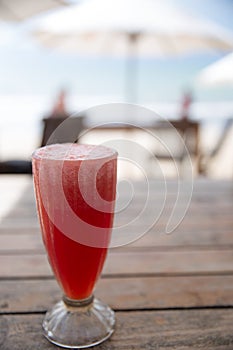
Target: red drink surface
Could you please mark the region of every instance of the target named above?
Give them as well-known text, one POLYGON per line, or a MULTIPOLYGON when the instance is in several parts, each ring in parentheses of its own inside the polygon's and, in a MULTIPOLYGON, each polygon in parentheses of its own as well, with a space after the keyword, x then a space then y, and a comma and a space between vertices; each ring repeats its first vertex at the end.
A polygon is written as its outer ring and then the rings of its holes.
POLYGON ((50 145, 37 150, 33 156, 33 168, 34 182, 37 204, 43 239, 47 252, 50 264, 56 277, 66 296, 73 299, 81 299, 89 297, 102 270, 111 236, 116 185, 117 154, 114 150, 101 146, 70 144, 50 145))

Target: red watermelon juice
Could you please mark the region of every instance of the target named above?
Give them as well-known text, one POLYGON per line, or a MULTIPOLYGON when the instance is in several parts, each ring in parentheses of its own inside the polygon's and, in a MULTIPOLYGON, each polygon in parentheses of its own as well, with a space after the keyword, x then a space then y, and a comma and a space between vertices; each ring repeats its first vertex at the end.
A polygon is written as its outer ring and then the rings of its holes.
POLYGON ((58 144, 44 147, 35 151, 33 155, 33 174, 38 213, 41 226, 42 235, 50 264, 57 280, 68 298, 78 300, 88 298, 92 293, 96 282, 102 270, 110 241, 114 214, 114 205, 116 189, 117 153, 112 149, 102 146, 70 144, 58 144))

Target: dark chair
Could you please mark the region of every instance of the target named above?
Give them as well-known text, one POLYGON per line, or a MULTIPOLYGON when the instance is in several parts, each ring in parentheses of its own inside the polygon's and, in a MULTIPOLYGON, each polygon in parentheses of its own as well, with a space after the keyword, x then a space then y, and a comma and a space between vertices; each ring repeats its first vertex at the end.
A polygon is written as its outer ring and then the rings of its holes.
POLYGON ((232 131, 233 123, 233 118, 228 118, 226 121, 222 131, 218 139, 217 140, 215 145, 211 152, 208 154, 202 154, 200 162, 201 164, 201 172, 206 175, 207 173, 208 175, 208 170, 211 164, 211 163, 214 159, 219 153, 222 149, 228 137, 230 137, 230 132, 232 131))
POLYGON ((79 116, 77 117, 63 118, 59 117, 45 118, 43 120, 43 132, 42 137, 41 146, 45 146, 47 144, 74 142, 78 142, 78 139, 80 134, 84 128, 84 116, 79 116))
POLYGON ((200 173, 200 165, 199 142, 199 123, 195 121, 188 120, 179 120, 159 121, 153 126, 153 130, 154 134, 157 138, 158 143, 157 147, 154 151, 154 155, 158 160, 171 161, 176 161, 181 165, 185 158, 188 152, 191 158, 195 158, 196 164, 197 173, 200 173))
POLYGON ((0 174, 32 174, 32 168, 31 161, 23 160, 10 160, 6 161, 1 161, 0 164, 0 174))
MULTIPOLYGON (((60 117, 46 118, 43 119, 43 129, 41 145, 39 146, 44 146, 47 144, 59 143, 72 142, 78 142, 79 135, 84 128, 84 117, 76 117, 64 118, 60 117)), ((23 160, 9 160, 0 162, 0 174, 32 174, 32 166, 31 161, 23 160)))

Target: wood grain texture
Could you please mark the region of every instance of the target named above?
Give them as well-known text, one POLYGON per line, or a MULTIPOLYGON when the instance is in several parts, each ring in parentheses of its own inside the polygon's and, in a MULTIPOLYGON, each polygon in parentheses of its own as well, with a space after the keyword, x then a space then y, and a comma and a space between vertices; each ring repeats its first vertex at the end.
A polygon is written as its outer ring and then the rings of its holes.
MULTIPOLYGON (((164 208, 158 222, 142 238, 127 246, 111 250, 105 266, 103 276, 97 284, 95 294, 110 305, 116 310, 117 324, 115 333, 111 339, 97 348, 102 350, 135 349, 178 349, 233 350, 233 344, 233 224, 233 184, 229 181, 213 181, 199 180, 194 182, 194 189, 190 206, 181 223, 171 235, 163 234, 177 196, 177 181, 167 181, 167 194, 164 208)), ((56 349, 42 336, 41 323, 46 309, 61 298, 61 292, 51 272, 42 243, 32 187, 32 179, 28 176, 28 186, 12 210, 0 221, 0 350, 9 350, 56 349)), ((145 230, 148 221, 156 217, 164 196, 164 187, 162 181, 150 181, 150 194, 152 201, 146 214, 141 216, 140 220, 130 227, 125 227, 125 235, 131 235, 136 227, 145 230)), ((145 197, 145 184, 134 182, 136 193, 131 206, 116 216, 116 225, 122 225, 139 214, 145 197)), ((187 190, 191 187, 188 182, 183 182, 181 189, 182 200, 176 209, 175 218, 179 218, 183 211, 188 197, 187 190)), ((121 194, 127 198, 125 190, 124 183, 121 194)))
POLYGON ((193 273, 200 272, 229 271, 233 271, 233 251, 217 251, 179 252, 160 252, 154 251, 140 252, 117 252, 111 250, 105 266, 104 273, 111 274, 122 274, 147 273, 193 273))
MULTIPOLYGON (((223 208, 222 214, 233 209, 232 199, 233 193, 233 184, 229 181, 218 181, 196 180, 194 184, 190 206, 190 210, 197 213, 202 213, 201 207, 207 212, 218 212, 217 208, 223 208), (214 200, 215 206, 211 205, 214 200)), ((134 211, 141 207, 144 202, 147 198, 147 195, 155 201, 157 206, 160 205, 162 200, 164 199, 166 208, 171 209, 174 205, 177 197, 178 191, 182 199, 179 204, 180 211, 182 208, 182 202, 184 203, 189 197, 191 187, 190 182, 186 182, 184 181, 179 183, 180 188, 178 188, 178 182, 173 180, 167 181, 166 184, 166 193, 165 190, 165 186, 163 181, 150 180, 149 187, 140 181, 133 182, 134 192, 131 199, 132 205, 126 208, 134 211)), ((2 220, 3 225, 8 222, 14 217, 14 219, 22 222, 24 218, 37 221, 35 201, 32 184, 32 179, 29 178, 28 186, 10 212, 2 220)), ((119 195, 124 199, 130 197, 129 188, 127 185, 121 184, 119 191, 119 195)), ((153 206, 149 208, 153 212, 153 206)), ((124 211, 128 216, 128 210, 124 211)))
MULTIPOLYGON (((161 252, 155 251, 146 251, 142 252, 137 250, 128 252, 117 251, 117 249, 110 251, 104 267, 103 273, 109 275, 116 275, 153 274, 201 274, 226 272, 233 273, 233 251, 229 250, 201 251, 165 251, 161 252)), ((37 255, 0 255, 0 278, 9 277, 51 276, 51 270, 47 261, 45 254, 37 255)))
POLYGON ((11 251, 16 253, 21 251, 32 251, 36 252, 40 251, 44 251, 44 249, 40 232, 37 233, 39 234, 21 233, 20 235, 17 233, 11 233, 13 234, 5 233, 0 235, 0 254, 11 251))
MULTIPOLYGON (((233 322, 233 309, 227 310, 215 310, 155 311, 133 312, 116 312, 116 318, 117 320, 115 332, 110 340, 97 347, 102 350, 116 349, 118 350, 125 349, 143 349, 147 350, 166 349, 174 349, 178 350, 189 349, 233 350, 233 336, 231 326, 233 322)), ((44 350, 55 349, 54 345, 51 344, 42 336, 41 325, 44 315, 35 315, 5 315, 0 317, 0 342, 1 350, 20 350, 24 349, 31 350, 44 350), (27 345, 25 348, 25 340, 27 340, 27 345)))
MULTIPOLYGON (((208 249, 220 249, 225 247, 229 249, 233 247, 233 236, 232 231, 229 227, 221 230, 216 227, 211 228, 201 231, 196 231, 194 228, 186 231, 179 229, 172 234, 168 235, 157 232, 156 228, 153 228, 139 239, 124 247, 124 250, 128 250, 134 247, 137 247, 141 249, 149 248, 153 248, 157 250, 172 249, 208 249)), ((45 251, 39 230, 35 234, 19 232, 15 233, 13 229, 11 233, 8 232, 0 235, 0 254, 14 253, 17 254, 25 252, 37 254, 45 251)), ((129 234, 130 237, 129 231, 125 230, 125 235, 129 234)))
MULTIPOLYGON (((108 278, 101 278, 97 285, 95 292, 95 296, 103 300, 116 310, 152 309, 167 308, 176 308, 223 306, 233 306, 233 275, 231 276, 196 276, 154 277, 108 278)), ((60 299, 62 293, 55 280, 50 280, 39 279, 35 280, 22 280, 0 281, 1 298, 0 305, 0 313, 8 313, 43 312, 60 299)))
MULTIPOLYGON (((226 199, 222 202, 218 203, 215 198, 211 198, 206 202, 194 202, 193 197, 189 207, 187 202, 179 205, 179 207, 176 207, 175 215, 180 215, 186 212, 183 219, 194 221, 192 216, 208 221, 212 217, 216 215, 216 219, 222 220, 227 219, 228 221, 232 218, 231 214, 233 209, 233 205, 231 201, 228 203, 226 199), (212 205, 212 201, 215 201, 215 206, 212 205)), ((160 219, 163 221, 170 215, 175 206, 176 197, 172 202, 164 202, 155 197, 151 199, 151 204, 146 202, 147 198, 143 199, 140 203, 133 201, 127 205, 124 201, 119 207, 120 212, 115 214, 116 223, 126 220, 141 214, 145 208, 145 215, 141 215, 143 219, 146 215, 156 219, 160 219), (153 206, 154 202, 157 204, 153 206)), ((33 211, 32 205, 28 207, 27 213, 21 213, 20 209, 14 210, 6 217, 1 220, 1 233, 4 233, 4 229, 6 230, 12 227, 17 229, 16 223, 22 226, 24 224, 30 224, 34 227, 39 227, 37 216, 33 211)))

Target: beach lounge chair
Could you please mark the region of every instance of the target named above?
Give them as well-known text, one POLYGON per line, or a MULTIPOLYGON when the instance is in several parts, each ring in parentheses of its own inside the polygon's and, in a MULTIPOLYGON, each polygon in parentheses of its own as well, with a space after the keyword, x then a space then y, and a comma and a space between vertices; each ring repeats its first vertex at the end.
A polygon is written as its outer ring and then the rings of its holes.
POLYGON ((196 171, 199 175, 200 171, 200 163, 199 140, 199 122, 186 119, 180 120, 172 120, 164 121, 166 120, 157 121, 153 127, 153 132, 157 139, 158 144, 155 148, 153 153, 155 158, 162 161, 170 161, 174 162, 180 166, 182 175, 182 164, 187 156, 188 155, 195 160, 195 165, 196 171))
POLYGON ((60 117, 51 117, 43 119, 43 133, 42 137, 41 146, 45 146, 46 144, 63 143, 69 142, 73 143, 74 142, 78 142, 79 135, 84 128, 84 116, 79 116, 77 117, 64 118, 60 117))
MULTIPOLYGON (((60 118, 62 117, 44 118, 43 121, 43 127, 42 140, 40 146, 44 146, 47 144, 57 143, 72 142, 78 142, 78 138, 81 132, 84 128, 84 124, 83 122, 84 118, 80 116, 81 117, 60 118), (62 122, 64 124, 61 126, 60 126, 62 122), (54 133, 55 129, 57 131, 54 133)), ((32 174, 32 166, 30 160, 8 160, 0 162, 0 174, 32 174)))
POLYGON ((0 174, 31 174, 32 172, 32 168, 31 161, 23 160, 8 160, 6 161, 1 161, 0 164, 0 174))
POLYGON ((213 162, 223 149, 224 145, 227 140, 231 135, 233 124, 233 118, 227 118, 226 121, 222 131, 218 139, 217 140, 215 145, 211 151, 207 154, 202 154, 201 157, 200 161, 201 173, 205 175, 208 175, 211 164, 213 162))

